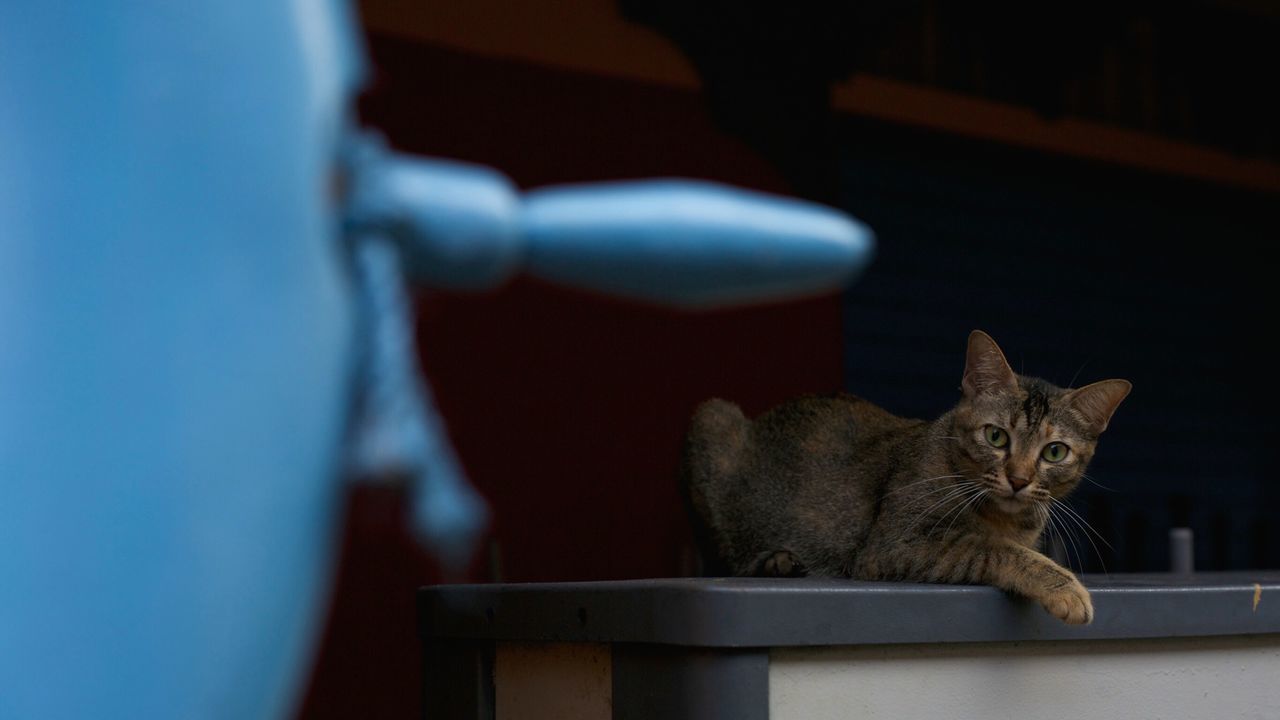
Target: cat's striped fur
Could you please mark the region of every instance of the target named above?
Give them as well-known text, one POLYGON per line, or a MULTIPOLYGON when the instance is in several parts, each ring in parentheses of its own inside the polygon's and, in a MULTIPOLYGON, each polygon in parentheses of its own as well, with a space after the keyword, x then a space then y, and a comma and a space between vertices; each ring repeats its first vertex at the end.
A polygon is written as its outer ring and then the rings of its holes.
POLYGON ((1090 623, 1094 614, 1089 593, 1073 574, 1036 550, 1054 503, 1077 487, 1113 412, 1131 389, 1127 380, 1107 380, 1075 390, 1060 389, 1042 380, 1014 375, 994 340, 978 330, 970 335, 960 404, 932 422, 900 418, 850 394, 796 399, 749 421, 732 403, 712 399, 698 408, 686 438, 681 477, 709 570, 741 575, 813 575, 931 582, 988 584, 1030 597, 1067 623, 1090 623), (1046 449, 1052 442, 1066 445, 1066 456, 1055 462, 1059 448, 1046 449))

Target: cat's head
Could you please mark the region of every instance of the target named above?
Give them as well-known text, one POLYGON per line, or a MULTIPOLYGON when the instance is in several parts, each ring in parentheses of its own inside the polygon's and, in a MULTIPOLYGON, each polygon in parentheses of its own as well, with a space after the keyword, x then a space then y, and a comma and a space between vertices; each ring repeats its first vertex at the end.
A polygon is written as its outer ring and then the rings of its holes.
POLYGON ((961 473, 984 486, 996 507, 1008 512, 1020 512, 1035 502, 1047 502, 1049 497, 1061 497, 1077 486, 1114 411, 1132 388, 1128 380, 1108 379, 1077 389, 1062 389, 1040 379, 1015 375, 993 338, 976 329, 969 337, 962 387, 964 396, 955 409, 954 459, 961 473))

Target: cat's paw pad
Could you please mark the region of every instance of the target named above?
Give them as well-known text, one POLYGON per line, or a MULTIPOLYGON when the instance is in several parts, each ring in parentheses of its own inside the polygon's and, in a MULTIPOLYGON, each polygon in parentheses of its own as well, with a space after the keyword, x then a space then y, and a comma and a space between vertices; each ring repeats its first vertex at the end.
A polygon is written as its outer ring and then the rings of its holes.
POLYGON ((1048 612, 1068 624, 1088 624, 1093 620, 1094 612, 1090 596, 1087 590, 1077 581, 1047 593, 1040 602, 1048 612))
POLYGON ((800 577, 806 574, 804 566, 790 551, 777 551, 765 559, 762 566, 762 575, 772 577, 800 577))

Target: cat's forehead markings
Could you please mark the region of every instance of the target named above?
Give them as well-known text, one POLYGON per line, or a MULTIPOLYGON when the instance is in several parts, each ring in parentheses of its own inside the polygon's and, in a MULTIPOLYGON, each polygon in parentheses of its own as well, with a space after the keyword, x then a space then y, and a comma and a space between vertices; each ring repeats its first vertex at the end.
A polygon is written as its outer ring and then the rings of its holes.
POLYGON ((1018 404, 1013 405, 1009 411, 1008 427, 1012 430, 1024 430, 1031 426, 1027 422, 1029 418, 1027 414, 1022 410, 1029 398, 1029 393, 1026 391, 1020 391, 1016 397, 1016 401, 1021 404, 1021 408, 1018 404))
POLYGON ((1049 412, 1050 406, 1048 395, 1038 388, 1031 388, 1027 392, 1022 404, 1022 412, 1029 428, 1037 427, 1044 419, 1049 412))

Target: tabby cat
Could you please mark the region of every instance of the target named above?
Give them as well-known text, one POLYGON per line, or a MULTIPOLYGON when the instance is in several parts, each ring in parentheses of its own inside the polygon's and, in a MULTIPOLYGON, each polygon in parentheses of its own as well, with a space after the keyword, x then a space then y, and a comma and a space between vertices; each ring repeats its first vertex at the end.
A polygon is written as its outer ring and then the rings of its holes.
POLYGON ((988 584, 1034 599, 1053 615, 1070 624, 1090 623, 1094 613, 1089 593, 1072 573, 1036 550, 1052 504, 1076 488, 1113 413, 1132 388, 1127 380, 1109 379, 1077 389, 1063 389, 1036 378, 1015 375, 995 341, 978 330, 969 336, 960 403, 932 422, 897 417, 861 398, 846 394, 796 399, 749 421, 735 404, 714 398, 698 407, 686 438, 680 475, 704 554, 725 564, 717 569, 739 575, 852 577, 859 579, 988 584))

